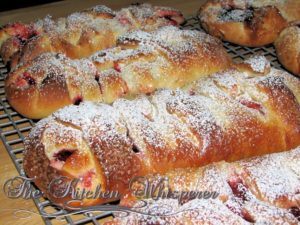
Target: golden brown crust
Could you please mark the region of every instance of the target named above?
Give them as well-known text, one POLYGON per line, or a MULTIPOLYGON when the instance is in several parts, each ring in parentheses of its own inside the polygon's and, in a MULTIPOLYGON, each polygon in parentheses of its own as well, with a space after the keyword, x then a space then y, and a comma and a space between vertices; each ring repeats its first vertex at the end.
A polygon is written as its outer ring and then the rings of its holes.
POLYGON ((5 64, 8 64, 14 54, 18 52, 22 47, 25 42, 26 42, 32 37, 36 36, 40 31, 38 27, 34 27, 33 24, 12 23, 4 26, 0 28, 0 54, 5 64))
POLYGON ((90 59, 80 60, 72 60, 64 56, 51 53, 42 54, 33 61, 20 66, 9 74, 5 83, 6 95, 10 104, 21 114, 31 118, 43 118, 61 107, 84 100, 105 102, 110 103, 121 97, 131 97, 141 93, 149 94, 160 88, 177 88, 197 79, 229 67, 231 62, 220 41, 204 33, 196 31, 183 31, 170 25, 151 33, 139 31, 129 33, 120 37, 117 47, 96 53, 90 59))
POLYGON ((277 39, 274 44, 276 49, 278 59, 285 68, 290 71, 294 74, 300 76, 300 28, 297 26, 292 26, 287 28, 282 31, 277 39))
MULTIPOLYGON (((299 215, 299 195, 300 183, 299 179, 300 147, 288 152, 268 155, 231 163, 222 162, 213 164, 205 167, 194 169, 178 169, 163 175, 152 175, 138 181, 133 185, 134 189, 144 193, 146 183, 163 187, 158 185, 164 178, 164 190, 171 190, 175 192, 183 194, 180 199, 180 194, 174 199, 163 197, 155 201, 151 200, 151 197, 144 194, 139 195, 140 200, 142 196, 148 205, 140 208, 133 208, 140 205, 132 190, 131 194, 121 201, 121 206, 127 206, 138 212, 132 213, 124 217, 118 216, 112 221, 104 224, 106 225, 137 224, 176 224, 179 222, 183 224, 217 224, 222 221, 222 224, 298 224, 300 220, 299 215), (207 192, 211 199, 204 199, 204 193, 207 192), (212 193, 218 193, 214 199, 212 193), (194 195, 199 193, 203 195, 194 195), (172 216, 166 216, 172 214, 172 216)), ((153 198, 157 197, 159 188, 152 195, 153 198)))
POLYGON ((16 22, 17 23, 14 23, 8 24, 0 28, 0 48, 4 42, 8 39, 12 37, 17 37, 22 39, 26 39, 31 37, 34 33, 35 32, 30 25, 25 24, 16 22))
MULTIPOLYGON (((280 12, 286 20, 290 23, 296 22, 300 20, 300 5, 299 1, 295 0, 284 0, 272 2, 272 0, 268 0, 265 4, 275 4, 276 6, 280 11, 280 12)), ((260 1, 256 4, 264 4, 263 1, 260 1), (259 3, 260 2, 262 3, 259 3)))
POLYGON ((285 15, 289 15, 286 8, 298 6, 295 8, 300 11, 300 3, 295 1, 289 2, 289 7, 284 4, 286 3, 280 3, 265 1, 253 1, 249 2, 245 1, 229 0, 214 0, 212 1, 208 1, 199 11, 199 16, 201 24, 206 31, 212 35, 233 43, 245 46, 256 47, 266 45, 274 42, 280 33, 288 24, 292 19, 294 14, 290 15, 290 18, 286 18, 285 15))
MULTIPOLYGON (((133 5, 115 12, 104 6, 98 6, 79 12, 74 13, 65 18, 60 18, 53 21, 50 16, 29 25, 24 25, 32 28, 35 34, 22 39, 22 44, 17 48, 18 52, 16 52, 15 47, 9 42, 6 43, 5 51, 0 51, 7 62, 13 58, 13 62, 9 65, 13 68, 20 63, 26 63, 32 60, 39 55, 45 52, 65 53, 69 58, 83 58, 88 56, 95 52, 115 45, 118 36, 132 30, 136 30, 140 29, 148 31, 152 31, 160 27, 168 25, 179 25, 185 20, 179 11, 169 8, 153 6, 146 4, 140 4, 138 5, 133 5)), ((0 48, 8 37, 5 28, 0 31, 0 48)), ((16 33, 17 28, 13 27, 10 29, 16 33)), ((10 36, 15 38, 19 38, 19 34, 10 36)), ((28 31, 23 28, 22 32, 28 31)))
MULTIPOLYGON (((119 99, 114 102, 112 106, 88 102, 75 106, 70 106, 58 111, 48 118, 38 123, 26 140, 26 150, 24 160, 24 168, 29 177, 36 177, 41 180, 47 180, 38 169, 31 169, 37 159, 30 156, 37 146, 43 146, 43 153, 50 160, 52 169, 54 168, 58 175, 67 173, 79 178, 94 171, 94 166, 98 165, 102 168, 102 172, 94 172, 89 178, 96 183, 104 182, 106 190, 117 190, 122 193, 126 192, 131 177, 153 173, 165 173, 176 168, 199 167, 215 162, 225 160, 230 162, 254 156, 289 150, 300 145, 300 120, 299 93, 300 81, 296 79, 290 80, 290 75, 285 72, 269 68, 267 61, 249 59, 243 63, 249 64, 255 74, 241 66, 239 70, 233 69, 201 79, 187 86, 182 90, 161 90, 148 97, 142 96, 134 100, 119 99), (70 169, 69 162, 80 164, 82 160, 77 155, 89 155, 90 163, 79 173, 76 168, 70 169), (67 158, 61 157, 67 149, 69 153, 67 158), (294 87, 290 82, 296 83, 294 87)), ((84 204, 95 204, 87 200, 84 204)), ((47 184, 38 187, 42 189, 47 184)), ((92 190, 95 186, 89 186, 92 190)))
POLYGON ((22 44, 22 43, 19 38, 15 37, 10 37, 12 38, 8 38, 1 46, 0 50, 0 54, 4 63, 5 64, 7 65, 11 60, 12 56, 19 51, 20 47, 22 44))

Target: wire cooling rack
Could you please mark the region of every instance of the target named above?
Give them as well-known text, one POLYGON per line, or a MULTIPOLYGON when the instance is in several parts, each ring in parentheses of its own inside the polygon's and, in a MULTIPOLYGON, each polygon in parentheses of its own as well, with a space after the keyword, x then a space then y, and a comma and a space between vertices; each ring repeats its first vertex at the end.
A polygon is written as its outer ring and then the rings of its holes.
MULTIPOLYGON (((23 152, 24 148, 23 143, 24 138, 29 132, 36 121, 25 118, 13 110, 6 100, 4 89, 4 81, 7 71, 1 59, 0 64, 0 135, 4 145, 20 175, 25 175, 22 167, 23 157, 23 152)), ((266 56, 273 66, 277 68, 283 69, 277 59, 274 47, 270 45, 260 48, 252 48, 244 47, 224 42, 224 46, 232 58, 236 61, 241 61, 254 54, 260 54, 266 56)), ((100 213, 93 213, 65 216, 59 219, 51 218, 43 218, 45 224, 50 225, 62 224, 79 225, 101 224, 111 216, 112 214, 108 212, 100 213)), ((63 212, 62 211, 52 206, 48 199, 43 198, 33 200, 36 205, 39 212, 53 213, 63 212)), ((196 17, 191 17, 187 21, 182 28, 185 29, 202 30, 196 17)))

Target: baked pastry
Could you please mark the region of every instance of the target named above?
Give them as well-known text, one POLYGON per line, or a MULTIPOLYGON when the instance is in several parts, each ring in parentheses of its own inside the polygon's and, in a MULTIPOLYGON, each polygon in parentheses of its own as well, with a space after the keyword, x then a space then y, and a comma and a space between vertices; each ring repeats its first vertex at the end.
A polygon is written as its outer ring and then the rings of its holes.
POLYGON ((282 31, 277 39, 274 43, 275 49, 276 47, 277 56, 280 62, 286 69, 290 71, 294 74, 300 76, 300 30, 299 26, 290 26, 282 31))
POLYGON ((132 196, 135 192, 138 197, 146 194, 147 189, 146 184, 157 187, 156 191, 151 195, 147 195, 153 199, 146 199, 142 202, 137 201, 134 196, 121 201, 121 205, 126 206, 137 213, 130 213, 129 215, 115 218, 112 222, 105 223, 105 225, 142 224, 216 224, 299 224, 300 220, 299 198, 300 182, 300 147, 288 152, 273 154, 241 161, 232 163, 221 162, 197 169, 176 170, 162 176, 156 175, 141 179, 135 179, 136 181, 132 186, 132 196), (170 189, 174 194, 172 198, 162 194, 163 192, 168 193, 170 189), (160 200, 152 200, 158 198, 160 196, 160 200))
POLYGON ((159 88, 177 88, 197 79, 229 67, 231 63, 230 59, 220 41, 204 32, 181 30, 173 26, 167 26, 150 33, 139 31, 130 32, 120 37, 117 42, 117 47, 98 52, 88 59, 72 60, 60 54, 52 53, 46 53, 41 55, 34 60, 20 66, 8 75, 5 82, 5 90, 8 101, 17 111, 27 117, 36 119, 45 117, 59 108, 71 104, 78 104, 84 100, 110 103, 120 97, 129 97, 141 93, 149 94, 159 88))
MULTIPOLYGON (((88 19, 94 19, 101 18, 101 16, 105 16, 104 12, 107 11, 112 13, 112 11, 104 6, 96 6, 92 8, 85 10, 81 12, 72 14, 66 18, 60 18, 56 21, 52 19, 52 17, 48 15, 44 19, 40 19, 32 23, 28 24, 24 24, 19 22, 7 24, 0 29, 0 54, 5 64, 10 63, 14 54, 15 54, 14 60, 12 67, 15 67, 20 53, 16 54, 22 49, 27 42, 34 38, 38 35, 43 35, 44 32, 49 33, 55 32, 59 32, 59 28, 64 25, 71 29, 75 22, 80 22, 72 20, 72 17, 79 15, 88 19)), ((60 32, 63 30, 61 28, 60 32)))
MULTIPOLYGON (((25 142, 24 169, 28 176, 35 179, 35 183, 45 194, 50 200, 62 206, 68 200, 68 196, 62 200, 54 197, 55 187, 50 193, 47 188, 51 180, 63 175, 71 179, 76 178, 83 180, 78 187, 93 190, 100 184, 103 191, 111 190, 122 193, 126 192, 130 179, 134 177, 157 172, 162 174, 177 168, 198 167, 222 160, 231 161, 292 149, 300 145, 300 80, 282 71, 271 68, 269 64, 261 59, 250 59, 228 71, 203 78, 189 85, 183 90, 161 90, 150 96, 141 96, 134 100, 117 99, 112 105, 85 102, 78 106, 74 105, 62 109, 47 118, 42 120, 33 128, 25 142)), ((108 199, 84 199, 82 206, 103 203, 108 199)))
POLYGON ((246 0, 208 0, 200 9, 198 14, 202 26, 209 34, 239 45, 253 47, 257 47, 273 43, 283 29, 287 26, 289 22, 295 21, 300 19, 300 2, 297 0, 254 0, 250 1, 246 0))
POLYGON ((7 64, 10 60, 11 56, 20 50, 21 46, 29 39, 34 36, 37 35, 38 30, 33 25, 29 25, 21 23, 12 23, 4 26, 0 29, 0 54, 3 60, 4 64, 7 64))
MULTIPOLYGON (((44 52, 50 52, 63 53, 72 58, 81 58, 89 56, 95 52, 115 45, 117 37, 129 31, 140 29, 147 31, 152 31, 160 27, 168 25, 178 25, 184 21, 182 14, 178 11, 170 8, 152 6, 148 4, 136 4, 115 12, 104 6, 98 6, 72 14, 65 18, 60 18, 54 22, 50 17, 33 24, 33 27, 39 27, 39 34, 27 41, 17 54, 12 55, 6 55, 9 51, 2 50, 4 58, 12 60, 10 65, 13 69, 18 63, 25 63, 33 59, 44 52)), ((7 50, 7 45, 3 47, 7 50)))

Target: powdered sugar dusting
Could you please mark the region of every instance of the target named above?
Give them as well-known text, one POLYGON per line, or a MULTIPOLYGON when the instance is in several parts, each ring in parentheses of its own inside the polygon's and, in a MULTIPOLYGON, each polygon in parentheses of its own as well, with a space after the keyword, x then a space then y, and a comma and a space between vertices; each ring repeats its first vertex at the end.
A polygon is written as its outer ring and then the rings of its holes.
MULTIPOLYGON (((278 194, 279 186, 286 184, 294 183, 295 187, 300 188, 299 174, 297 176, 298 180, 287 165, 289 160, 293 159, 293 162, 299 164, 300 157, 300 148, 284 153, 279 153, 233 163, 231 164, 224 162, 202 168, 191 170, 179 170, 175 172, 168 173, 162 177, 168 177, 170 188, 177 191, 191 191, 210 190, 213 186, 219 194, 219 198, 213 199, 196 198, 188 201, 182 205, 178 203, 178 199, 167 199, 161 198, 155 201, 150 199, 144 200, 147 205, 139 209, 140 202, 136 202, 133 207, 137 212, 121 218, 116 217, 114 224, 173 224, 180 222, 190 224, 204 224, 208 222, 214 224, 286 224, 297 224, 297 218, 287 208, 297 204, 294 199, 287 196, 297 196, 298 190, 285 188, 280 190, 280 198, 284 200, 284 205, 273 202, 266 198, 264 198, 264 194, 278 194), (192 185, 187 186, 181 182, 189 180, 190 176, 193 182, 192 185), (262 188, 260 184, 267 180, 267 185, 266 189, 262 188), (251 167, 251 177, 244 177, 251 167), (266 178, 264 174, 273 174, 274 178, 267 176, 266 178), (284 170, 286 174, 279 172, 284 170), (283 161, 285 164, 280 165, 283 161), (184 186, 177 186, 181 184, 184 186)), ((161 179, 161 175, 156 178, 161 179)))
MULTIPOLYGON (((219 146, 220 149, 224 149, 220 154, 228 155, 225 150, 228 143, 232 142, 236 143, 236 136, 239 137, 238 141, 242 143, 249 143, 249 145, 253 145, 264 136, 264 127, 268 122, 269 117, 268 112, 268 106, 269 96, 264 93, 258 91, 258 86, 265 83, 269 89, 273 85, 278 85, 276 77, 282 81, 279 83, 288 81, 281 77, 277 77, 272 69, 269 75, 261 76, 252 76, 248 77, 236 71, 231 71, 213 75, 209 78, 204 78, 188 86, 183 90, 162 90, 149 97, 142 96, 135 100, 117 100, 112 106, 110 115, 116 114, 118 118, 122 118, 133 142, 143 152, 153 151, 154 155, 158 154, 152 149, 161 149, 158 151, 171 152, 184 152, 187 158, 199 158, 199 164, 203 163, 201 159, 205 159, 207 154, 210 154, 212 146, 219 146), (257 127, 254 134, 249 138, 249 133, 253 128, 253 124, 258 122, 263 124, 257 127), (247 79, 241 78, 242 76, 247 77, 247 79)), ((70 106, 56 112, 53 116, 60 121, 69 123, 76 127, 83 127, 93 123, 98 114, 101 115, 106 105, 99 105, 88 102, 79 106, 70 106)))
POLYGON ((257 56, 253 56, 248 59, 244 61, 244 63, 249 64, 253 70, 253 71, 257 72, 262 73, 268 68, 270 68, 270 63, 264 56, 256 55, 257 56))
POLYGON ((66 17, 54 20, 49 16, 43 19, 37 21, 31 25, 34 30, 32 38, 28 38, 24 47, 22 47, 22 52, 18 59, 18 63, 24 63, 33 60, 37 53, 40 54, 44 52, 55 52, 64 53, 73 58, 79 58, 84 57, 88 54, 92 54, 98 50, 114 46, 117 37, 127 32, 140 29, 147 31, 152 31, 164 26, 171 25, 174 17, 183 19, 182 15, 176 10, 171 9, 163 15, 159 15, 160 7, 154 7, 148 4, 141 4, 139 5, 133 5, 115 12, 105 6, 100 5, 95 7, 78 12, 73 13, 66 17), (109 40, 101 41, 102 37, 109 36, 109 40))
MULTIPOLYGON (((102 90, 107 90, 116 79, 124 86, 120 86, 120 96, 133 96, 140 93, 150 93, 160 88, 181 86, 190 81, 182 78, 187 74, 194 79, 206 75, 206 68, 215 61, 215 59, 203 60, 207 55, 214 57, 219 57, 224 59, 220 67, 227 67, 228 63, 225 59, 227 57, 225 50, 219 51, 220 44, 217 40, 202 32, 181 30, 175 27, 167 26, 153 32, 133 31, 121 36, 118 41, 119 46, 98 52, 87 59, 72 60, 62 54, 50 53, 45 53, 38 56, 31 64, 22 64, 14 71, 10 74, 8 82, 16 86, 15 88, 19 90, 18 83, 21 79, 23 85, 21 88, 26 89, 31 86, 26 84, 24 74, 31 79, 38 89, 41 95, 52 95, 48 92, 43 92, 50 85, 55 82, 63 92, 68 93, 72 102, 79 100, 101 101, 110 99, 109 103, 119 96, 110 97, 110 91, 102 92, 102 90), (175 70, 174 69, 175 65, 181 66, 175 70)), ((55 96, 56 98, 68 98, 64 96, 55 96)), ((74 13, 72 16, 77 17, 74 13)))
MULTIPOLYGON (((165 173, 164 167, 170 169, 192 167, 197 167, 221 160, 236 160, 244 157, 231 154, 240 151, 240 146, 246 146, 248 153, 253 155, 257 154, 257 143, 265 143, 266 133, 270 127, 275 130, 282 130, 282 124, 276 123, 270 123, 269 105, 273 97, 267 93, 258 90, 266 90, 275 91, 279 88, 286 90, 290 81, 294 81, 281 76, 277 70, 271 69, 269 73, 264 75, 248 71, 242 72, 232 69, 221 73, 217 73, 208 78, 201 79, 180 90, 161 90, 149 96, 140 95, 136 100, 119 99, 110 105, 86 102, 77 106, 70 106, 60 110, 47 119, 40 121, 30 134, 27 143, 33 143, 34 146, 43 145, 49 159, 63 146, 75 147, 81 151, 91 150, 97 157, 111 188, 127 185, 131 177, 139 174, 143 168, 149 173, 161 172, 165 173)), ((294 206, 299 192, 299 179, 298 158, 299 148, 294 151, 231 164, 226 164, 210 166, 204 170, 195 172, 202 178, 196 182, 189 182, 190 186, 181 186, 186 188, 193 187, 202 190, 208 187, 218 188, 221 193, 218 201, 209 204, 220 204, 228 210, 228 216, 212 211, 216 217, 211 218, 208 213, 205 217, 213 221, 217 218, 235 218, 238 224, 242 221, 263 221, 267 218, 271 219, 278 215, 276 221, 295 221, 286 209, 277 209, 288 203, 288 207, 294 206), (247 215, 239 214, 245 211, 247 215), (290 165, 289 161, 295 162, 290 165)), ((277 111, 278 115, 293 119, 295 115, 277 111)), ((173 187, 180 190, 180 180, 186 179, 178 177, 175 181, 179 183, 173 187)), ((290 104, 297 104, 295 99, 289 97, 290 104)), ((281 92, 278 96, 284 97, 285 93, 292 92, 281 92)), ((287 122, 289 126, 293 125, 297 131, 297 125, 287 122)), ((277 151, 282 149, 273 148, 269 151, 277 151)), ((289 146, 283 141, 282 146, 289 146)), ((166 217, 159 220, 166 221, 166 217)))
POLYGON ((228 11, 229 10, 223 9, 225 10, 221 10, 220 15, 219 17, 220 21, 224 22, 228 22, 232 21, 237 22, 243 22, 249 18, 251 18, 253 15, 253 11, 248 9, 246 10, 236 9, 228 11))

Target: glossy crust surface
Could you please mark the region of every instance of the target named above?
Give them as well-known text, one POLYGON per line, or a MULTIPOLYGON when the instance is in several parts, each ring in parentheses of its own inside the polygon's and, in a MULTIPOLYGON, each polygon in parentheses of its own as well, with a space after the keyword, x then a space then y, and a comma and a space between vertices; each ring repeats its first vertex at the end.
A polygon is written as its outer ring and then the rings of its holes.
POLYGON ((231 62, 221 42, 217 39, 203 32, 195 31, 181 30, 173 26, 166 26, 153 32, 133 31, 119 37, 117 47, 98 52, 87 59, 73 60, 60 54, 50 53, 44 53, 31 62, 21 65, 7 76, 5 83, 5 90, 8 101, 18 112, 27 117, 39 119, 45 117, 61 107, 72 104, 77 104, 85 100, 109 103, 121 97, 131 97, 141 93, 149 94, 160 88, 178 88, 190 82, 218 71, 224 70, 230 66, 231 62))
MULTIPOLYGON (((149 96, 141 96, 134 100, 119 99, 110 105, 87 102, 76 106, 68 106, 56 112, 48 118, 41 120, 31 132, 25 142, 24 168, 26 173, 29 177, 35 177, 35 183, 48 197, 56 203, 61 205, 65 202, 60 199, 54 199, 51 193, 47 192, 47 187, 52 179, 61 175, 91 181, 82 186, 94 191, 96 185, 100 183, 104 190, 117 190, 122 193, 126 192, 130 179, 134 177, 157 172, 162 174, 177 168, 198 167, 219 161, 225 160, 229 162, 270 153, 290 150, 300 145, 300 81, 283 71, 272 69, 266 60, 259 58, 250 59, 230 70, 201 79, 187 86, 182 90, 161 90, 149 96)), ((83 205, 102 203, 103 198, 96 201, 86 200, 83 205)))
POLYGON ((287 26, 289 22, 300 20, 300 2, 296 0, 273 1, 265 0, 260 1, 256 0, 251 1, 227 0, 210 0, 203 5, 199 11, 199 16, 202 27, 209 33, 214 36, 218 37, 222 39, 239 45, 253 47, 257 47, 269 44, 274 42, 282 30, 287 26))
POLYGON ((292 26, 283 30, 277 39, 274 44, 275 48, 276 48, 277 56, 280 62, 286 69, 290 71, 294 74, 298 76, 300 76, 300 30, 299 26, 292 26))
MULTIPOLYGON (((133 197, 127 198, 121 201, 121 205, 130 207, 139 213, 130 213, 130 215, 116 218, 111 222, 104 223, 107 225, 122 225, 128 224, 132 225, 163 224, 253 224, 299 224, 300 218, 299 202, 300 176, 299 170, 300 164, 300 147, 288 152, 273 154, 232 163, 221 162, 197 169, 179 169, 161 176, 157 175, 147 177, 149 183, 158 185, 164 179, 165 188, 183 194, 183 198, 174 199, 170 198, 166 198, 157 200, 145 199, 147 206, 141 207, 143 204, 133 197), (217 197, 213 197, 213 192, 217 192, 217 197), (202 192, 202 195, 197 194, 202 192)), ((145 180, 140 180, 139 185, 143 187, 141 184, 146 184, 145 180)), ((157 192, 153 196, 157 196, 157 192)))

